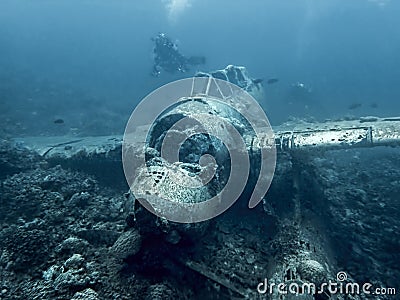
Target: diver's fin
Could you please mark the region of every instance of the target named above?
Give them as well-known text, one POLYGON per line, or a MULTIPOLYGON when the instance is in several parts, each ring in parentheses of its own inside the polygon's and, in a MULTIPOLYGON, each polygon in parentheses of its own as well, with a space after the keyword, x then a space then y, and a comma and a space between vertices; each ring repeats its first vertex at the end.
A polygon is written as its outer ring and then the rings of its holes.
POLYGON ((198 65, 205 64, 206 62, 206 58, 203 56, 192 56, 187 59, 187 63, 191 65, 198 65))

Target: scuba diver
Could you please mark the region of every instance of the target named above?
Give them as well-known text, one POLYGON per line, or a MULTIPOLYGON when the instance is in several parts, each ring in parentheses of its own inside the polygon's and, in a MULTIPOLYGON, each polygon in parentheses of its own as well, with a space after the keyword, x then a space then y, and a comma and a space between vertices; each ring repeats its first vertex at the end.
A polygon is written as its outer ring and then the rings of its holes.
POLYGON ((151 74, 153 76, 158 77, 162 70, 170 73, 174 73, 178 71, 183 73, 188 71, 190 65, 199 65, 205 63, 205 57, 201 56, 196 56, 186 57, 179 52, 177 45, 170 40, 164 33, 160 33, 154 38, 151 39, 155 44, 153 51, 154 53, 154 63, 153 70, 151 74))

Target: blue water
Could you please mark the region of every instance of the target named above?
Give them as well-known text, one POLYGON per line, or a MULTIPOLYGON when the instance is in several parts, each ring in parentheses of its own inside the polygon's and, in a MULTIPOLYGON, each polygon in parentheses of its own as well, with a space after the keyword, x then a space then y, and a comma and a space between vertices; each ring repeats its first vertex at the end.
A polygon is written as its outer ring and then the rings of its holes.
POLYGON ((0 104, 3 132, 14 134, 54 133, 52 120, 62 118, 66 123, 55 128, 66 135, 72 128, 78 132, 82 128, 97 134, 122 133, 126 121, 136 104, 154 89, 172 80, 192 76, 197 69, 185 74, 164 74, 158 78, 151 77, 152 61, 152 37, 163 31, 176 41, 180 50, 185 55, 205 55, 208 63, 198 68, 204 72, 222 68, 229 64, 245 65, 253 78, 280 78, 277 83, 265 86, 265 99, 260 100, 273 124, 278 124, 293 116, 302 117, 311 116, 319 119, 366 115, 391 116, 400 114, 400 41, 399 28, 400 2, 393 0, 370 1, 366 0, 297 0, 234 0, 213 0, 174 1, 177 6, 174 11, 168 11, 168 1, 107 1, 47 0, 25 1, 1 0, 0 5, 0 104), (304 83, 312 92, 306 96, 293 95, 291 85, 297 82, 304 83), (92 121, 97 118, 105 120, 103 127, 92 121), (349 109, 350 104, 361 104, 356 109, 349 109))

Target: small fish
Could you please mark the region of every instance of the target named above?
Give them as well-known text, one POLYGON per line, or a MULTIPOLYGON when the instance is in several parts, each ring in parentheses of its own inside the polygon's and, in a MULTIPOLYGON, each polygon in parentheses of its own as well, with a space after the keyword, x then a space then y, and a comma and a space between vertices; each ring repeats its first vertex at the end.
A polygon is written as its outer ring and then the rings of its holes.
POLYGON ((64 120, 59 118, 60 119, 55 119, 54 122, 56 124, 64 124, 64 120))
POLYGON ((271 78, 267 80, 267 84, 273 84, 278 82, 280 80, 277 78, 271 78))
POLYGON ((262 82, 264 80, 259 78, 258 79, 254 79, 251 81, 255 84, 258 84, 262 82))
POLYGON ((349 105, 348 108, 348 109, 353 110, 361 107, 363 105, 360 103, 353 103, 349 105))
POLYGON ((378 106, 378 104, 374 102, 372 103, 371 103, 370 107, 373 108, 377 108, 378 106))

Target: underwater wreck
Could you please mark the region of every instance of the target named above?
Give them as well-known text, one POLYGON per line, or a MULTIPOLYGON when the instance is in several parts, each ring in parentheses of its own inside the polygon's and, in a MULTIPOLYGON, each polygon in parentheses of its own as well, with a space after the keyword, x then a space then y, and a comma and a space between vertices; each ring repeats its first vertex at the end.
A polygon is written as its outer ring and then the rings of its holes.
MULTIPOLYGON (((308 292, 297 289, 298 296, 267 287, 280 285, 305 286, 312 283, 318 286, 326 282, 371 283, 375 286, 395 287, 400 274, 397 265, 399 258, 399 221, 397 217, 400 167, 398 148, 400 141, 400 117, 365 117, 358 119, 308 123, 303 121, 287 123, 273 127, 273 136, 268 129, 257 132, 244 126, 240 131, 251 166, 246 188, 239 198, 224 213, 200 222, 174 222, 145 208, 150 199, 139 199, 129 191, 123 168, 123 152, 135 155, 143 149, 142 136, 148 133, 138 126, 132 133, 136 138, 127 140, 122 136, 70 137, 27 137, 14 139, 12 145, 2 145, 10 159, 2 161, 5 180, 2 187, 2 198, 12 194, 20 205, 7 204, 14 213, 1 216, 17 220, 16 234, 2 231, 3 258, 1 266, 8 279, 30 265, 32 280, 19 279, 20 287, 3 288, 4 294, 28 295, 33 298, 52 299, 67 297, 75 299, 266 299, 373 299, 372 295, 362 295, 354 291, 348 294, 328 290, 308 292), (249 196, 260 172, 260 152, 274 148, 276 159, 272 182, 268 192, 259 204, 249 209, 249 196), (41 257, 30 255, 42 248, 33 241, 46 246, 41 257), (19 164, 11 166, 11 155, 17 156, 19 164), (68 213, 70 207, 76 208, 77 214, 68 213), (56 236, 50 243, 48 235, 56 236)), ((195 93, 184 100, 186 104, 160 116, 145 140, 149 143, 146 153, 149 162, 142 171, 155 170, 156 186, 149 175, 130 181, 141 193, 142 198, 153 188, 180 203, 188 202, 190 192, 179 181, 183 173, 197 174, 196 162, 203 153, 217 156, 217 162, 229 159, 222 144, 206 135, 193 135, 189 145, 182 144, 180 155, 188 161, 178 167, 161 159, 160 140, 178 119, 189 118, 201 111, 214 113, 235 125, 240 117, 222 105, 215 105, 211 93, 195 93), (203 145, 202 150, 194 150, 193 145, 203 145)), ((197 196, 212 195, 212 190, 225 184, 228 170, 218 167, 210 185, 202 189, 197 196)), ((211 80, 212 76, 200 76, 201 80, 211 80)), ((217 126, 204 121, 200 126, 217 126)))

